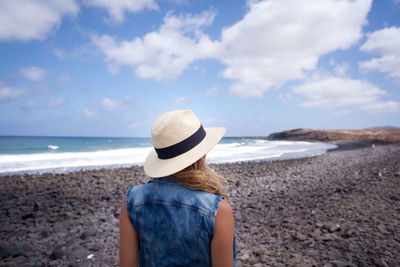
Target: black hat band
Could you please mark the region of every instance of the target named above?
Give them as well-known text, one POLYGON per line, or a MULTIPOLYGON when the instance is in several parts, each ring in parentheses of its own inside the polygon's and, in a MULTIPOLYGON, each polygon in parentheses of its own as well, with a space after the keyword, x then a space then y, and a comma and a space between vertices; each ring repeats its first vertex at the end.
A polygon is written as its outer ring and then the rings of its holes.
POLYGON ((192 135, 176 144, 163 148, 154 148, 157 153, 159 159, 170 159, 178 156, 187 152, 195 147, 205 138, 206 134, 206 133, 202 125, 200 125, 200 128, 193 134, 192 135))

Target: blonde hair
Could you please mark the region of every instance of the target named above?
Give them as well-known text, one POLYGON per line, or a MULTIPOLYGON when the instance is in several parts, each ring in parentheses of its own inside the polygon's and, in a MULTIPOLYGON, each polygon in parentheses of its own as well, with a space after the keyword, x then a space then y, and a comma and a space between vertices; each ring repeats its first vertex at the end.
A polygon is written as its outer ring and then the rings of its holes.
POLYGON ((223 178, 211 169, 208 165, 205 160, 205 155, 203 157, 191 165, 184 169, 176 173, 171 175, 171 179, 189 188, 194 190, 198 190, 222 196, 229 201, 228 197, 224 191, 222 186, 223 178))

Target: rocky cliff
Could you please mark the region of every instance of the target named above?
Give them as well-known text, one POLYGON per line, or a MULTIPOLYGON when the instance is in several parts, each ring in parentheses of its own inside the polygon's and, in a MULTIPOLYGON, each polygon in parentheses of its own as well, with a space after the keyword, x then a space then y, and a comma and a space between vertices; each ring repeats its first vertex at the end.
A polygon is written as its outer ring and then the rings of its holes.
POLYGON ((267 138, 269 140, 279 140, 302 141, 315 141, 332 142, 342 140, 354 140, 374 142, 396 143, 400 142, 400 129, 376 129, 354 130, 324 130, 302 129, 297 129, 286 131, 279 132, 270 134, 267 138))

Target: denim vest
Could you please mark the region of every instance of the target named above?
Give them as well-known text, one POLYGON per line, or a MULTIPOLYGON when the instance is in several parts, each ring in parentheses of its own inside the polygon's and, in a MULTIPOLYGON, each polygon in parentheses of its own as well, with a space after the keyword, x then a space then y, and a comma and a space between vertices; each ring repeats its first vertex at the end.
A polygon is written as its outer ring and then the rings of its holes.
MULTIPOLYGON (((126 203, 129 217, 134 226, 139 238, 139 266, 211 266, 211 240, 214 234, 215 218, 222 197, 217 195, 201 191, 192 190, 166 177, 149 180, 147 184, 130 187, 127 192, 126 203)), ((236 245, 234 240, 233 250, 234 254, 234 266, 236 266, 236 245)))

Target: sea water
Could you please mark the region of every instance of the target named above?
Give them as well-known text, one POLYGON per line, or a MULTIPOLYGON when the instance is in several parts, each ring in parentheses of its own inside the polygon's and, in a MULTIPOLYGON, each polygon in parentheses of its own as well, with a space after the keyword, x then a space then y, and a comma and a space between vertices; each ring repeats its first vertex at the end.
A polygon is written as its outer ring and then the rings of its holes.
MULTIPOLYGON (((128 167, 134 165, 143 165, 145 159, 152 147, 151 138, 126 138, 104 137, 30 137, 0 136, 0 176, 15 174, 53 172, 66 172, 87 169, 122 167, 128 167)), ((309 142, 275 141, 271 141, 253 138, 239 138, 225 137, 207 156, 207 161, 211 163, 229 163, 259 160, 276 160, 307 157, 318 155, 336 147, 335 145, 323 143, 309 142)))

